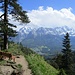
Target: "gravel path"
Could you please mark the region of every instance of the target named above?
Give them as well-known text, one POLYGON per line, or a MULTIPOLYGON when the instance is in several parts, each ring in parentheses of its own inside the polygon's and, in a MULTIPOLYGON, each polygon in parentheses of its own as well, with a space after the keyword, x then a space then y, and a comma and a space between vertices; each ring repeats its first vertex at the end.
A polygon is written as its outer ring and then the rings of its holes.
POLYGON ((22 66, 23 71, 24 69, 23 75, 32 75, 31 72, 30 68, 29 70, 28 67, 28 63, 24 57, 25 56, 20 56, 20 58, 16 58, 15 60, 16 64, 21 64, 22 66))

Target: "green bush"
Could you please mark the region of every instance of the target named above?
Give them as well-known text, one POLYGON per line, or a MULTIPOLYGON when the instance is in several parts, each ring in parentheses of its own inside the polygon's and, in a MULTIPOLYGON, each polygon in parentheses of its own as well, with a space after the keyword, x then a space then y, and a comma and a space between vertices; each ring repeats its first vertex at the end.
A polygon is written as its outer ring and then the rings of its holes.
POLYGON ((16 66, 20 69, 23 67, 21 66, 23 65, 19 64, 16 66))

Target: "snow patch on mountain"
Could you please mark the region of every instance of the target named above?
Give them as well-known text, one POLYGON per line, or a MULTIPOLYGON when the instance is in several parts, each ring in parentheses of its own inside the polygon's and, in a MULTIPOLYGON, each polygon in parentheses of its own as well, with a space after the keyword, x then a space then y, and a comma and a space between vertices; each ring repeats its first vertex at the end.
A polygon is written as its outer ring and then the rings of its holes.
POLYGON ((70 28, 66 26, 61 27, 49 28, 37 27, 39 28, 35 27, 34 28, 25 26, 21 28, 18 32, 22 34, 27 34, 32 33, 34 35, 39 35, 37 34, 41 35, 45 35, 49 34, 56 35, 63 35, 68 32, 70 35, 71 36, 75 36, 75 30, 72 28, 70 28))
POLYGON ((47 36, 45 35, 49 36, 47 35, 51 36, 54 35, 59 36, 64 35, 68 32, 70 36, 73 36, 74 38, 75 34, 75 30, 72 28, 66 26, 60 27, 51 28, 37 27, 35 25, 31 26, 26 26, 28 25, 21 27, 18 31, 17 30, 18 34, 15 38, 17 42, 20 42, 24 39, 31 38, 36 38, 38 35, 38 37, 41 36, 47 36))

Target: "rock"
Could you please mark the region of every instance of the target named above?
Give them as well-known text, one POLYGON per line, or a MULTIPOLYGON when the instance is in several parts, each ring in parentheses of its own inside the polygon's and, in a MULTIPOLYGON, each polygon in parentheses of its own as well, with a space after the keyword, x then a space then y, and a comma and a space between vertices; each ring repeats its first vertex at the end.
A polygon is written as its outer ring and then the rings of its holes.
POLYGON ((11 75, 14 70, 11 66, 0 66, 0 69, 3 75, 11 75))
POLYGON ((0 66, 0 75, 22 75, 23 71, 22 69, 17 68, 16 64, 11 65, 13 64, 9 65, 11 66, 0 66))

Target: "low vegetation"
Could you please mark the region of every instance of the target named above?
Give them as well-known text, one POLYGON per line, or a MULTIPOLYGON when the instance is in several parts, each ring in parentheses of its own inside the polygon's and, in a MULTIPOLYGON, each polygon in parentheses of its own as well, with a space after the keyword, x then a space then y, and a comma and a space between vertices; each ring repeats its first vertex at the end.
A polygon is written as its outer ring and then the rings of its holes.
POLYGON ((5 60, 0 60, 0 65, 3 65, 7 63, 5 60))
POLYGON ((23 55, 23 52, 21 50, 20 45, 14 43, 10 43, 9 45, 9 49, 8 50, 6 50, 14 55, 23 55))
POLYGON ((46 62, 43 58, 43 57, 40 56, 36 54, 31 54, 27 56, 27 59, 29 63, 31 70, 32 68, 33 75, 57 75, 58 71, 53 67, 46 62))

